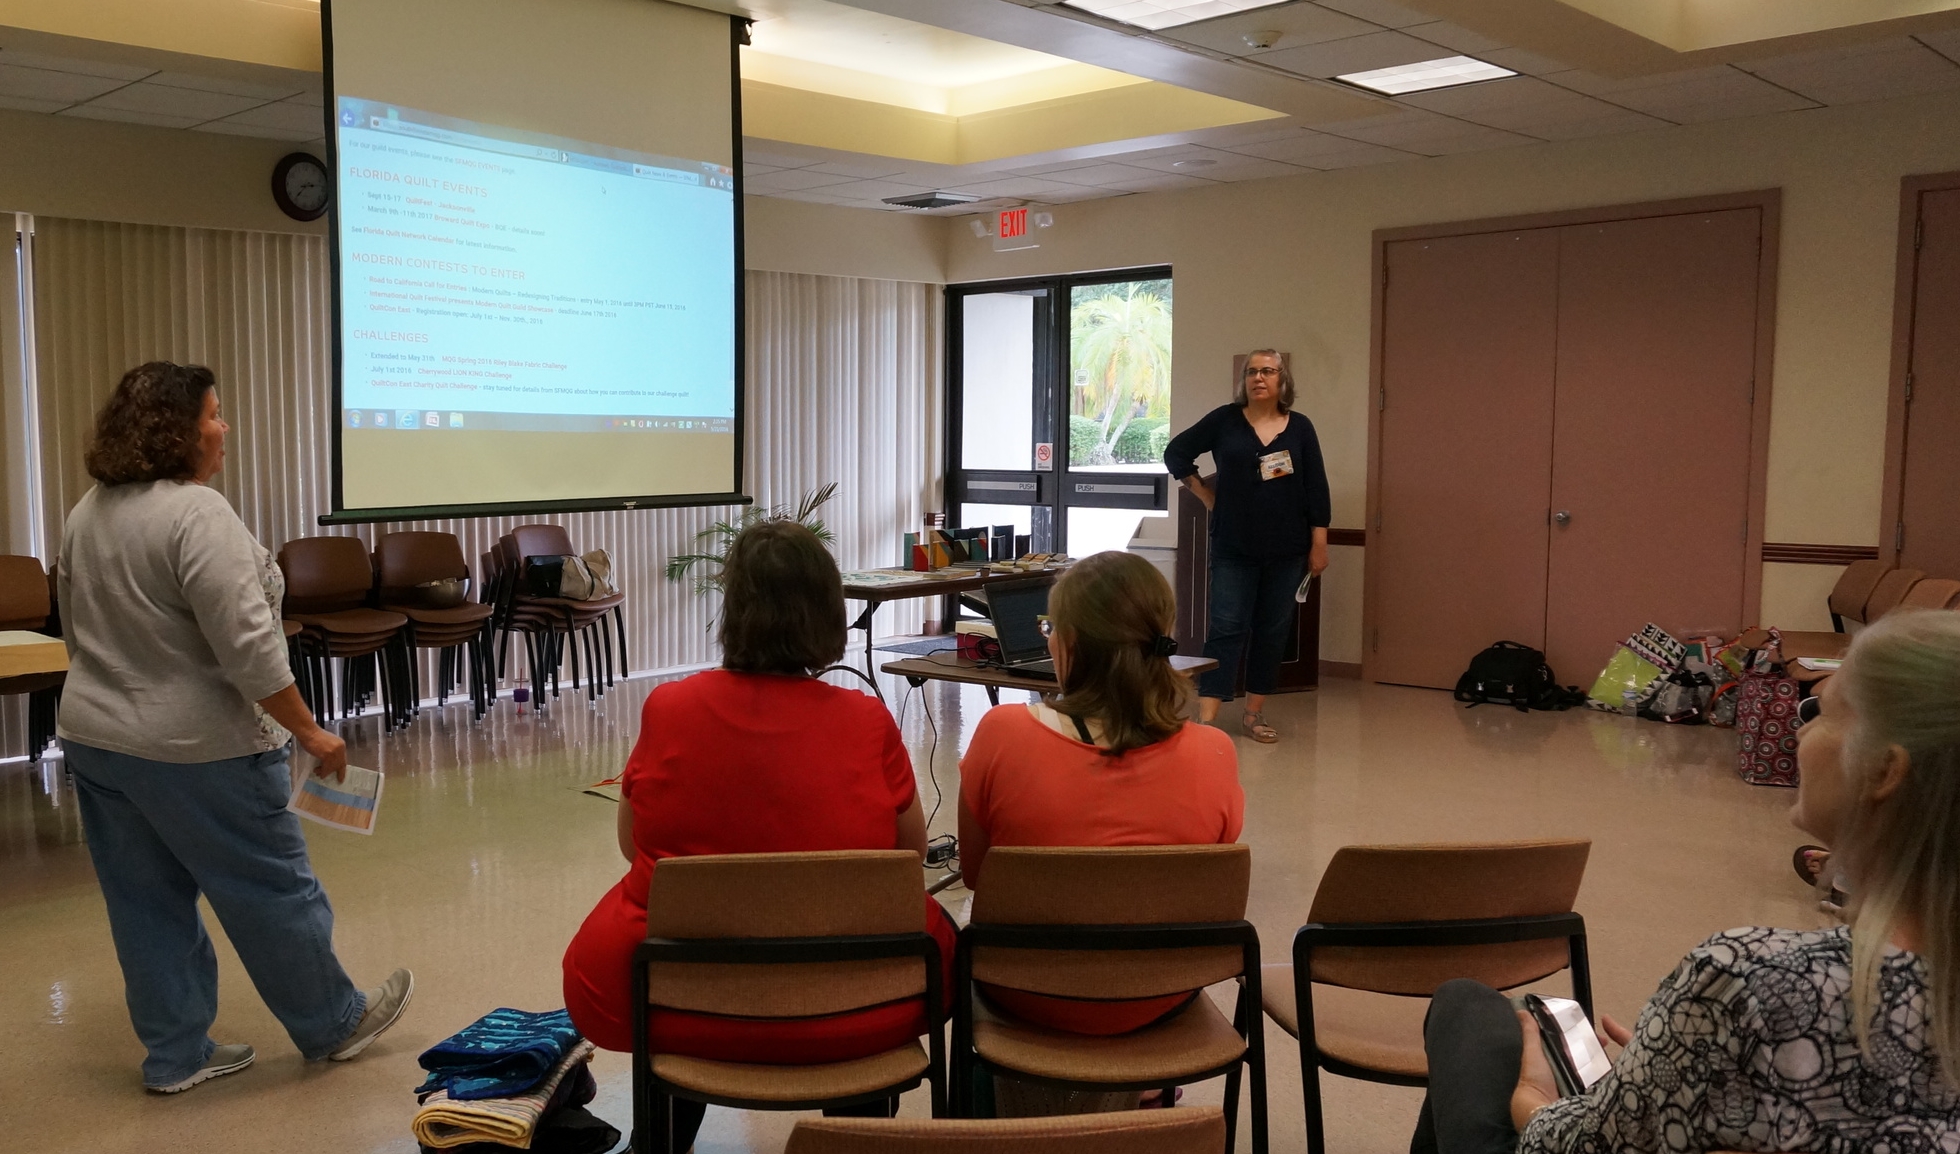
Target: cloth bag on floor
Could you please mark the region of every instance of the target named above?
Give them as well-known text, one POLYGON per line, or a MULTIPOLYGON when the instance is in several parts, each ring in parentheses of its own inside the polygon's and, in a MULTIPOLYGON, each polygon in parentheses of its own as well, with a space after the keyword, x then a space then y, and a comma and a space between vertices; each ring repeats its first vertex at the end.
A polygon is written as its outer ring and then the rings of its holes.
POLYGON ((1738 771, 1743 780, 1751 784, 1796 787, 1799 777, 1796 755, 1800 690, 1796 681, 1787 674, 1780 658, 1780 637, 1777 630, 1770 629, 1767 642, 1752 655, 1740 681, 1736 710, 1736 727, 1739 736, 1738 771))

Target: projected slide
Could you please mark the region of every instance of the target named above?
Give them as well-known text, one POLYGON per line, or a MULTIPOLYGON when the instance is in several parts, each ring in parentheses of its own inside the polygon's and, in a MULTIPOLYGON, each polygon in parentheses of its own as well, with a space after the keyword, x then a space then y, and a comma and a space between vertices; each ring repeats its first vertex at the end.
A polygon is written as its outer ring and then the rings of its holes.
POLYGON ((438 435, 496 430, 549 432, 690 431, 732 434, 735 409, 732 172, 724 165, 660 157, 467 122, 388 104, 341 96, 337 104, 344 428, 438 435))

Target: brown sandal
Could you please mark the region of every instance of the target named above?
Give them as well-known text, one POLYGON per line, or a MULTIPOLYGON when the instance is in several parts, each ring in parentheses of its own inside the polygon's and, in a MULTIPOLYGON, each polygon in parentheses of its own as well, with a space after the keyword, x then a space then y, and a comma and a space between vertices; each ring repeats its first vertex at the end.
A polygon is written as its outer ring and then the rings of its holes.
POLYGON ((1261 743, 1276 743, 1279 739, 1278 731, 1264 721, 1263 712, 1246 711, 1242 716, 1241 729, 1244 734, 1261 743))

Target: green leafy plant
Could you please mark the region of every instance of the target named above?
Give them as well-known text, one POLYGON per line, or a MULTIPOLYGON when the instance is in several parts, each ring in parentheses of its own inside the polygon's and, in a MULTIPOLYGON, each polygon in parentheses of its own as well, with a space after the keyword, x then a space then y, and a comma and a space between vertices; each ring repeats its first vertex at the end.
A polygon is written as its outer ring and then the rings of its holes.
POLYGON ((1144 462, 1148 433, 1140 433, 1126 446, 1123 438, 1135 422, 1168 420, 1171 379, 1172 308, 1171 281, 1157 280, 1075 288, 1071 311, 1071 356, 1074 381, 1071 400, 1071 465, 1100 465, 1144 462))
POLYGON ((779 505, 767 508, 750 506, 737 518, 717 521, 695 536, 697 551, 669 558, 665 568, 666 579, 678 583, 692 578, 694 590, 698 595, 720 591, 723 567, 732 544, 741 533, 752 526, 772 521, 793 521, 804 526, 828 547, 834 543, 834 535, 814 513, 835 496, 839 484, 830 482, 806 493, 795 506, 779 505))

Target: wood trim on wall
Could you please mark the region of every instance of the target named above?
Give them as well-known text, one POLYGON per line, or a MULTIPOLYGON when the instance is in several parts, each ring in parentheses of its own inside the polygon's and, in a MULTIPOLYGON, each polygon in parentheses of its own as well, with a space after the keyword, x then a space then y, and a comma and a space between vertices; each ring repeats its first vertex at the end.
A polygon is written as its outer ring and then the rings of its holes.
MULTIPOLYGON (((1379 513, 1382 374, 1385 297, 1385 247, 1392 242, 1611 222, 1749 208, 1761 211, 1761 254, 1758 270, 1756 329, 1756 402, 1753 407, 1742 617, 1745 622, 1760 617, 1770 418, 1773 396, 1773 362, 1780 241, 1781 188, 1733 193, 1377 230, 1372 235, 1371 286, 1370 394, 1364 526, 1376 524, 1379 513)), ((1375 627, 1379 566, 1365 565, 1362 622, 1364 678, 1373 667, 1370 639, 1375 627)))
POLYGON ((1333 546, 1366 547, 1366 530, 1355 528, 1329 528, 1328 533, 1328 545, 1333 546))
POLYGON ((1837 565, 1848 565, 1857 560, 1878 558, 1881 548, 1871 545, 1840 545, 1778 542, 1766 542, 1762 547, 1762 563, 1775 563, 1837 565))
POLYGON ((1960 188, 1960 171, 1906 176, 1902 180, 1898 215, 1893 330, 1888 391, 1878 557, 1897 565, 1898 528, 1902 511, 1903 464, 1906 429, 1905 379, 1911 367, 1918 261, 1918 226, 1921 195, 1927 192, 1960 188))

